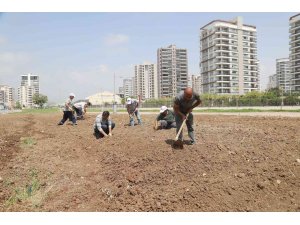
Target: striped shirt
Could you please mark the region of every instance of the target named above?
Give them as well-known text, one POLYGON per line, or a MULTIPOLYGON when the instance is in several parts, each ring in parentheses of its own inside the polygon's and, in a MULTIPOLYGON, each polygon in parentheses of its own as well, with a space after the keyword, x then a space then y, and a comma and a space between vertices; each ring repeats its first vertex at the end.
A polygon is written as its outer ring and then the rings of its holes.
POLYGON ((99 114, 96 118, 94 125, 94 128, 97 128, 99 131, 102 130, 101 125, 107 125, 111 127, 112 126, 112 122, 110 118, 110 116, 108 119, 104 120, 103 121, 102 114, 99 114))

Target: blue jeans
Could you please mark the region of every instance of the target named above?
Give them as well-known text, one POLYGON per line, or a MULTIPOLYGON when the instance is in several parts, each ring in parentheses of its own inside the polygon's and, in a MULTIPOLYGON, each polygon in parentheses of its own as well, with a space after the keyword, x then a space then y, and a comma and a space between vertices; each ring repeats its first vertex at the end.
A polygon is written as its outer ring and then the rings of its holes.
POLYGON ((138 122, 138 124, 142 124, 141 117, 139 111, 138 109, 137 111, 133 112, 135 113, 129 114, 130 120, 130 126, 134 126, 134 114, 137 118, 138 122))
MULTIPOLYGON (((186 124, 188 132, 188 136, 190 137, 191 141, 195 142, 194 132, 193 123, 193 114, 191 113, 190 112, 186 121, 186 124)), ((177 134, 183 122, 182 119, 182 117, 176 113, 175 112, 176 129, 176 134, 177 134)), ((182 140, 183 140, 183 137, 182 130, 179 136, 179 139, 182 140)))

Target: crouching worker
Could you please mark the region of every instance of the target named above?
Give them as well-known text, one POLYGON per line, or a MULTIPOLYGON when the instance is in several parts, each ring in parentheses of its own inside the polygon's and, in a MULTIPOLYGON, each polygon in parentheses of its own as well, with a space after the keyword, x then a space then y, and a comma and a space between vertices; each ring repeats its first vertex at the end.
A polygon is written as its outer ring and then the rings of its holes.
POLYGON ((110 114, 108 111, 104 111, 101 116, 101 114, 100 114, 97 116, 94 124, 94 136, 98 139, 104 137, 108 137, 112 136, 112 130, 114 129, 115 125, 110 118, 110 114))
POLYGON ((162 106, 160 109, 160 113, 157 117, 154 125, 154 129, 156 130, 163 129, 167 129, 176 128, 176 124, 175 119, 174 112, 170 110, 165 106, 162 106))
POLYGON ((83 120, 84 118, 85 113, 86 115, 87 109, 88 107, 92 105, 91 104, 90 102, 77 102, 79 103, 75 103, 73 108, 76 113, 77 117, 77 120, 81 120, 79 119, 83 120))

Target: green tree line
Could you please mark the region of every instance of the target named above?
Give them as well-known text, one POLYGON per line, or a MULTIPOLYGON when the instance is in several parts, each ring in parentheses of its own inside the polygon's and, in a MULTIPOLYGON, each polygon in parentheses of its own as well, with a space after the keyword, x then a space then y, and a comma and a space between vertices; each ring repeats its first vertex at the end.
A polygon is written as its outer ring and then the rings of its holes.
MULTIPOLYGON (((228 95, 206 94, 202 94, 200 97, 202 101, 202 106, 207 107, 222 107, 245 106, 275 106, 286 105, 291 106, 300 104, 300 93, 286 93, 282 92, 279 88, 274 88, 264 92, 260 92, 256 91, 247 93, 243 95, 228 95)), ((147 100, 143 103, 143 107, 155 107, 165 105, 169 107, 173 105, 173 98, 162 98, 158 99, 151 99, 147 100)))

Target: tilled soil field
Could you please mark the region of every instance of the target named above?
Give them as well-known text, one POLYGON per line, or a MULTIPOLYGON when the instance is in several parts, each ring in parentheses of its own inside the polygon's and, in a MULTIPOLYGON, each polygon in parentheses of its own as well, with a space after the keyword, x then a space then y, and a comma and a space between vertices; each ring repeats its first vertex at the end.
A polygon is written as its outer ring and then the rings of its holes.
MULTIPOLYGON (((111 115, 116 127, 113 131, 113 137, 99 140, 94 138, 92 127, 96 114, 89 114, 85 120, 79 121, 77 126, 68 125, 56 126, 61 117, 60 113, 52 114, 13 114, 0 116, 0 211, 93 211, 114 211, 172 211, 181 212, 194 211, 199 212, 210 211, 214 212, 235 211, 300 211, 300 118, 276 117, 258 117, 207 115, 194 115, 197 144, 192 146, 187 145, 181 150, 174 150, 171 146, 175 137, 175 130, 154 131, 152 127, 155 115, 142 115, 143 126, 127 127, 128 116, 124 114, 111 115)), ((187 133, 184 129, 184 136, 187 141, 187 133)))

